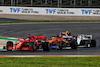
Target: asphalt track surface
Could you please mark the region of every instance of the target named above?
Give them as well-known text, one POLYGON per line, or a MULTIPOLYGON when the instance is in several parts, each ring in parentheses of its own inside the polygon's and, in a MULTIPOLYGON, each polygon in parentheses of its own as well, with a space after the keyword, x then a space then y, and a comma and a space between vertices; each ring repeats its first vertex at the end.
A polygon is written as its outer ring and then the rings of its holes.
POLYGON ((29 51, 13 51, 15 52, 6 51, 8 52, 4 51, 0 51, 0 55, 100 55, 100 24, 99 22, 95 23, 91 22, 92 23, 88 23, 84 22, 86 23, 21 23, 17 24, 19 23, 13 24, 0 24, 0 36, 6 36, 17 37, 21 38, 25 37, 29 34, 34 35, 43 35, 50 39, 51 36, 55 36, 59 33, 61 32, 68 31, 72 33, 72 35, 76 35, 82 33, 88 34, 92 34, 94 39, 96 39, 97 43, 97 46, 96 47, 88 48, 79 48, 75 50, 76 49, 72 50, 74 49, 70 50, 52 50, 48 51, 38 50, 33 52, 29 51))

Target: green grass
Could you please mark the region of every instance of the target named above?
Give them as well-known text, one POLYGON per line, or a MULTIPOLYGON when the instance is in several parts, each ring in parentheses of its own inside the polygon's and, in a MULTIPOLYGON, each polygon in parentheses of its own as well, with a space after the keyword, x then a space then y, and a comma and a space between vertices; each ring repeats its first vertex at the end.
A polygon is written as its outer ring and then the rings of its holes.
POLYGON ((12 58, 14 57, 9 58, 5 57, 7 58, 3 57, 1 57, 0 60, 0 67, 100 67, 100 57, 82 57, 84 58, 78 57, 34 57, 36 58, 32 57, 34 58, 29 57, 31 58, 12 58))
POLYGON ((40 20, 38 21, 12 21, 4 22, 0 22, 1 23, 22 23, 35 22, 100 22, 100 20, 40 20))

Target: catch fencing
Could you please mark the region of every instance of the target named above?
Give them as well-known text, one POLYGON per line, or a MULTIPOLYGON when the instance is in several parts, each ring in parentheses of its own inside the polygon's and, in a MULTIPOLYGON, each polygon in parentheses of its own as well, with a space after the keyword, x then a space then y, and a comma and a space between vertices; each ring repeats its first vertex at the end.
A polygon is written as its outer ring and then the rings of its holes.
POLYGON ((37 7, 56 7, 57 9, 57 7, 61 8, 66 7, 100 7, 100 0, 0 0, 0 5, 3 6, 30 6, 34 7, 32 6, 37 7))

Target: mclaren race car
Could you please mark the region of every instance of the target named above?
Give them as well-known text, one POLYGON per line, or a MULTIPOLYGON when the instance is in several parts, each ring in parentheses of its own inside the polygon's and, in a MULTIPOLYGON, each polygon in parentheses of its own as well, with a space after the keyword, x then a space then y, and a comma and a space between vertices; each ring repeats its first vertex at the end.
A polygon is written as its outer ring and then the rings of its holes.
POLYGON ((50 38, 52 39, 47 41, 50 43, 50 48, 63 49, 77 49, 77 41, 76 40, 72 38, 71 33, 65 32, 60 33, 58 36, 54 37, 52 37, 50 38), (66 35, 66 33, 67 33, 67 34, 66 35))

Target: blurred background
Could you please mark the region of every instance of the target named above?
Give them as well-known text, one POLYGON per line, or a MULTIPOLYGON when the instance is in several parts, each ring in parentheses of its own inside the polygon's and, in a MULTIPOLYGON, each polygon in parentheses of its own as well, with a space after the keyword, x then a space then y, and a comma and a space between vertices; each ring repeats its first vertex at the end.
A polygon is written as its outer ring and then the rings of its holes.
POLYGON ((33 7, 52 7, 65 8, 74 8, 72 7, 77 8, 85 8, 83 7, 88 8, 100 8, 100 0, 0 0, 0 6, 20 6, 33 7))

